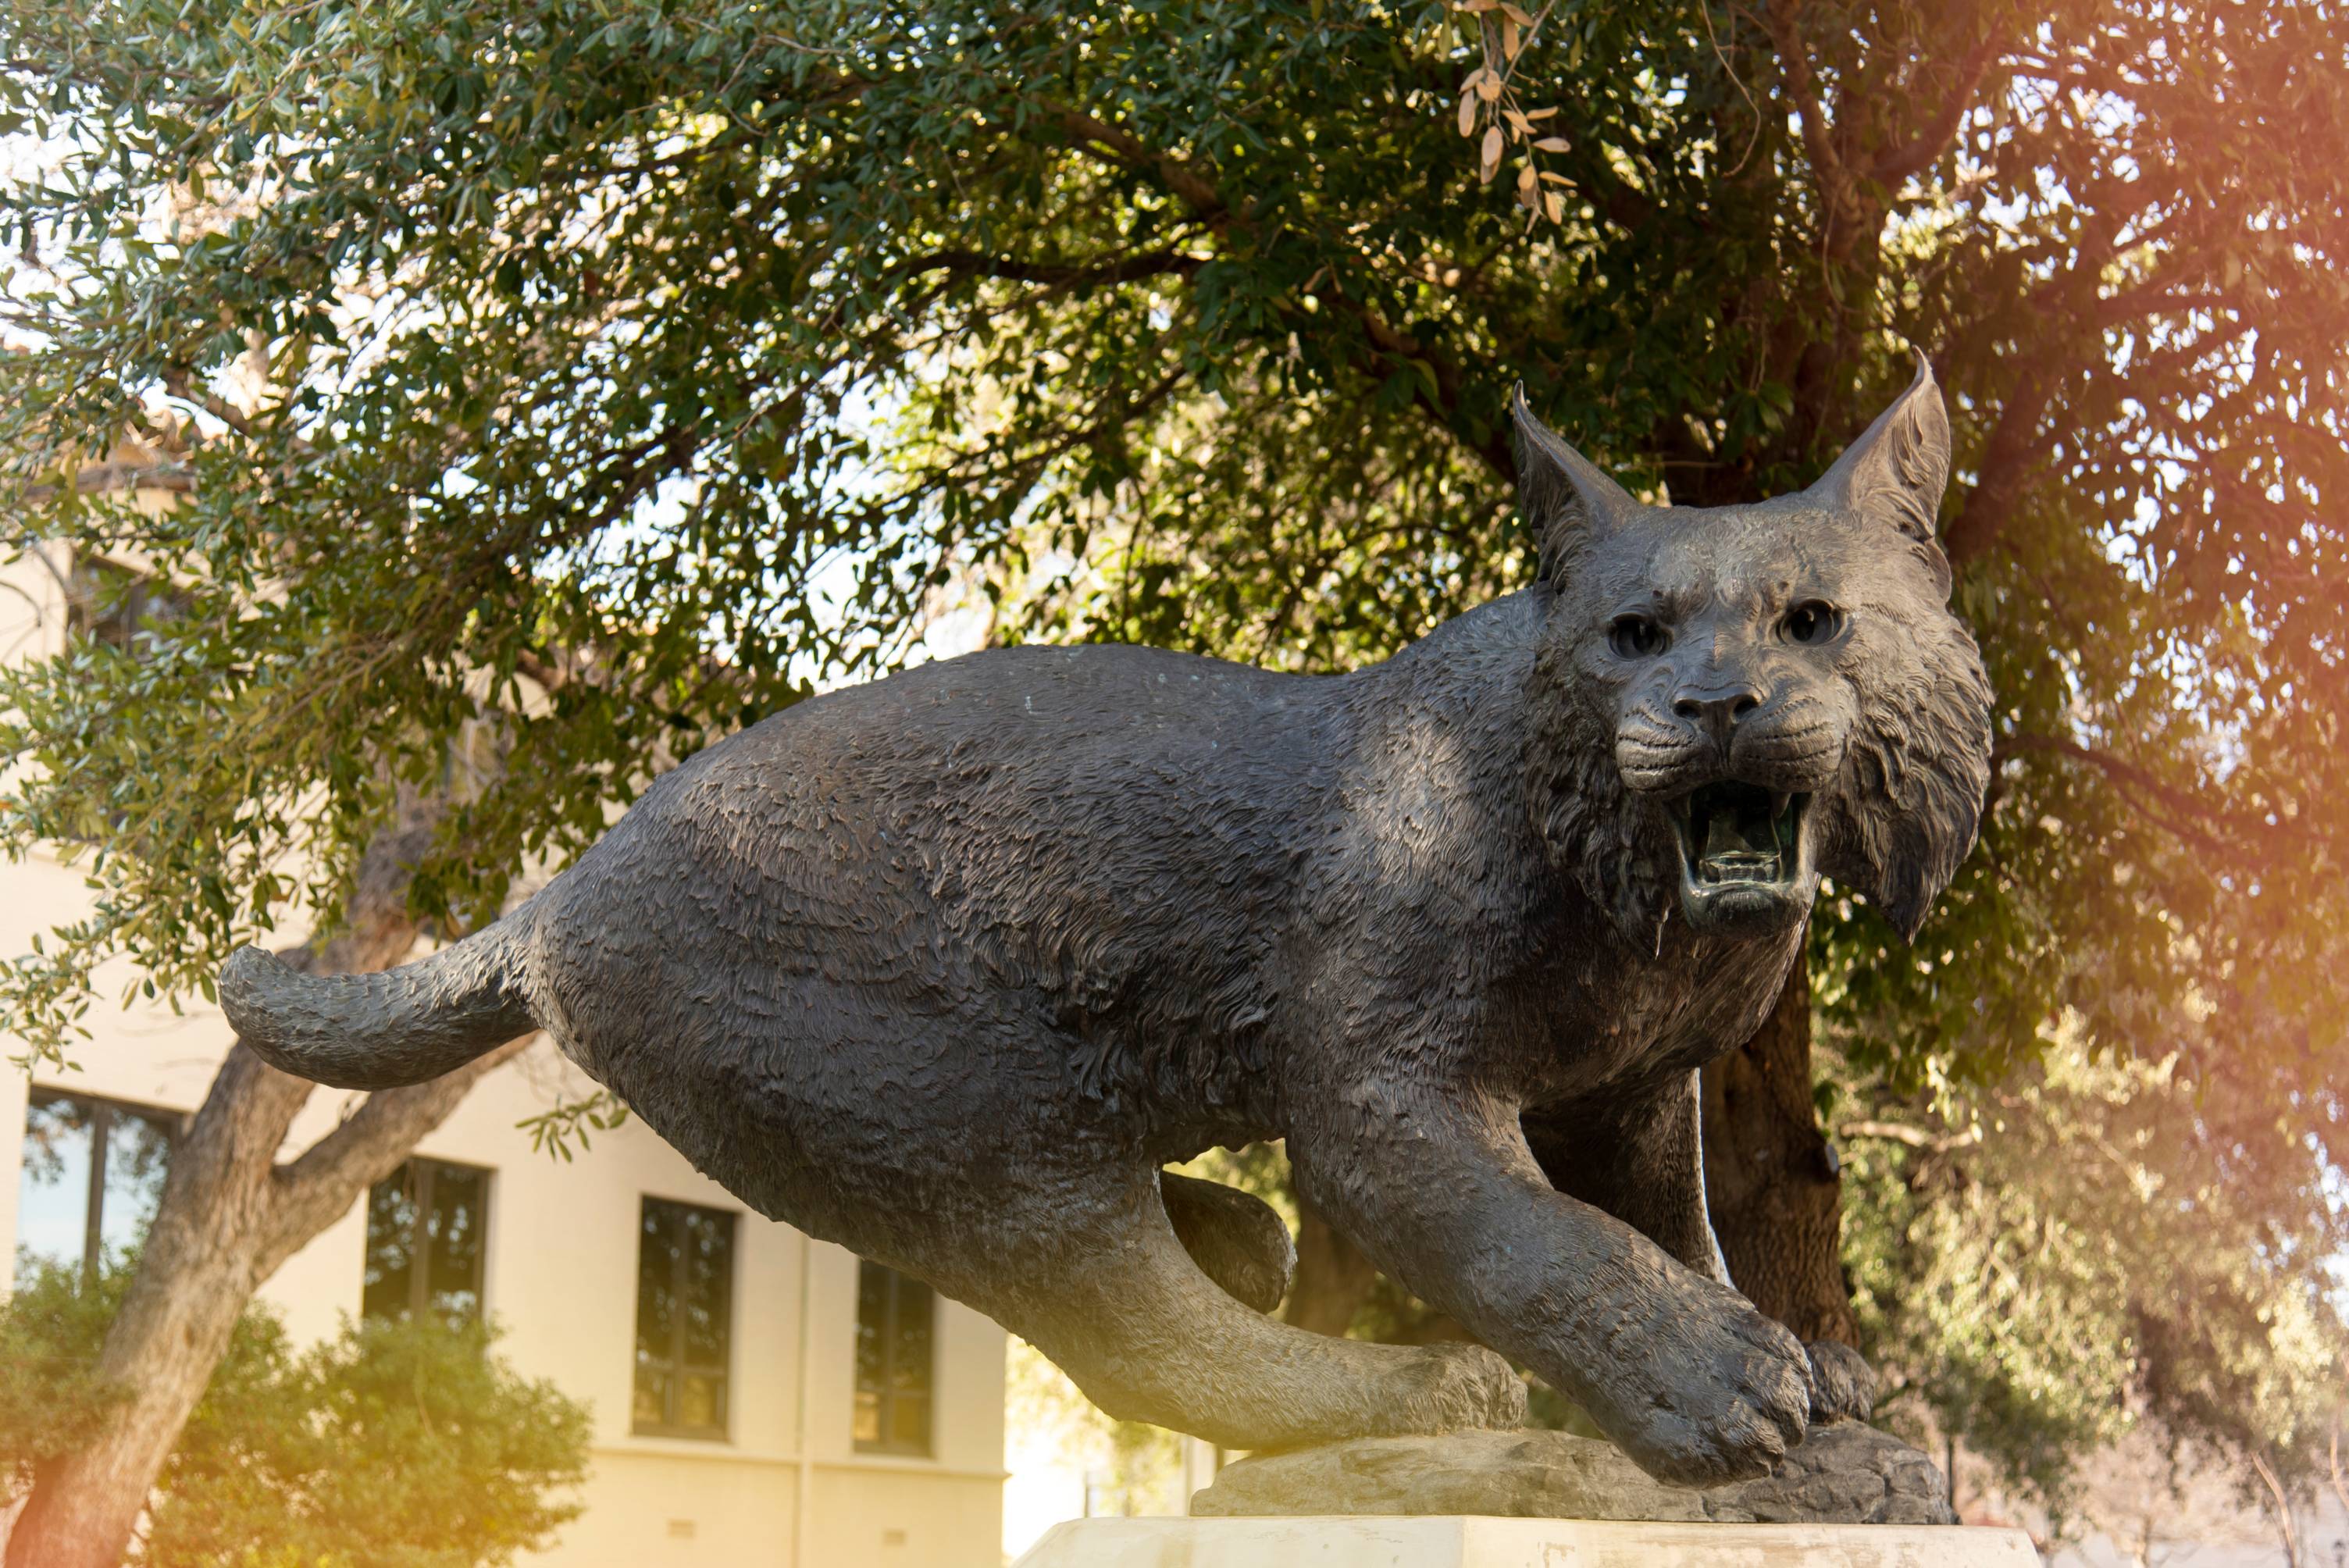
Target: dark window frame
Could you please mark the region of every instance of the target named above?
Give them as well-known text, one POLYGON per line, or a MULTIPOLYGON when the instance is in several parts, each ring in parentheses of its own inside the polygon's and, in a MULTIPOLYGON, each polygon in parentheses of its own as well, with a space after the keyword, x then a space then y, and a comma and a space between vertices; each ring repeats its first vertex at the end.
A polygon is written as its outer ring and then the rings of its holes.
POLYGON ((113 1119, 117 1112, 127 1112, 162 1128, 166 1142, 166 1166, 185 1132, 189 1119, 188 1113, 85 1092, 36 1086, 29 1089, 26 1115, 35 1108, 61 1101, 77 1102, 90 1109, 92 1119, 88 1127, 91 1142, 80 1270, 84 1291, 95 1289, 103 1253, 103 1213, 108 1150, 113 1119))
MULTIPOLYGON (((479 1235, 472 1262, 471 1287, 475 1305, 473 1323, 486 1320, 489 1312, 486 1291, 487 1238, 495 1169, 427 1157, 410 1156, 387 1181, 406 1175, 413 1184, 409 1192, 413 1207, 407 1243, 409 1264, 409 1301, 404 1305, 408 1321, 417 1321, 432 1313, 434 1287, 428 1226, 431 1211, 433 1185, 440 1171, 456 1171, 481 1179, 479 1235)), ((363 1317, 366 1266, 363 1253, 362 1280, 363 1317)), ((370 1208, 376 1187, 367 1190, 370 1208)))
POLYGON ((631 1434, 730 1443, 732 1413, 731 1361, 739 1268, 740 1215, 734 1211, 646 1195, 641 1202, 638 1227, 638 1310, 641 1314, 641 1283, 647 1260, 644 1251, 645 1218, 657 1210, 666 1215, 661 1233, 669 1251, 671 1317, 667 1357, 647 1362, 641 1349, 643 1325, 637 1324, 631 1378, 631 1434), (684 1307, 689 1284, 689 1256, 681 1232, 689 1218, 698 1214, 722 1222, 725 1243, 725 1304, 720 1356, 715 1364, 692 1359, 687 1353, 689 1315, 684 1307), (688 1425, 679 1419, 685 1380, 696 1376, 715 1379, 719 1418, 713 1425, 688 1425), (634 1413, 634 1378, 648 1366, 667 1375, 662 1419, 651 1422, 634 1413))
POLYGON ((937 1360, 937 1295, 926 1283, 870 1260, 860 1260, 857 1321, 860 1338, 866 1329, 864 1309, 869 1281, 881 1280, 881 1321, 875 1326, 880 1354, 877 1381, 868 1384, 860 1363, 853 1373, 852 1419, 855 1397, 869 1392, 875 1397, 878 1437, 852 1439, 856 1452, 916 1458, 935 1458, 937 1360), (900 1323, 916 1292, 929 1323, 924 1340, 927 1354, 918 1387, 924 1411, 923 1430, 918 1438, 905 1438, 896 1431, 899 1401, 908 1396, 896 1387, 900 1323))

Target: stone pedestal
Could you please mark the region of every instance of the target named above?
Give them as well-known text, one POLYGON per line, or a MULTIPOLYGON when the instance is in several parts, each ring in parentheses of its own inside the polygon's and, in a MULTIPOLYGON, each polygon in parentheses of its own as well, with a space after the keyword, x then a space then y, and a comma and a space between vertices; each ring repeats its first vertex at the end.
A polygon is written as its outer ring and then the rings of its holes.
POLYGON ((1696 1491, 1658 1483, 1607 1442, 1551 1431, 1465 1431, 1436 1436, 1360 1439, 1239 1460, 1191 1499, 1192 1519, 1095 1519, 1061 1525, 1019 1563, 1019 1568, 2036 1568, 2038 1556, 2022 1532, 1955 1527, 1941 1477, 1927 1458, 1887 1434, 1847 1421, 1818 1427, 1766 1477, 1696 1491))
POLYGON ((2021 1531, 1947 1526, 1725 1523, 1391 1515, 1366 1517, 1091 1519, 1059 1525, 1018 1563, 1017 1568, 2037 1568, 2039 1557, 2021 1531))

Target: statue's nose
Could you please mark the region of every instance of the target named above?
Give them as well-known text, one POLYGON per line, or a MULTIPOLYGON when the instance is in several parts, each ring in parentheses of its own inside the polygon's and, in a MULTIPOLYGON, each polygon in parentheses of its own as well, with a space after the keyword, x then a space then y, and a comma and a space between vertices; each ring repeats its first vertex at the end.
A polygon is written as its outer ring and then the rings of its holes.
POLYGON ((1706 734, 1724 753, 1728 748, 1737 721, 1762 705, 1762 695, 1753 683, 1739 678, 1715 684, 1683 686, 1672 697, 1672 712, 1706 734))

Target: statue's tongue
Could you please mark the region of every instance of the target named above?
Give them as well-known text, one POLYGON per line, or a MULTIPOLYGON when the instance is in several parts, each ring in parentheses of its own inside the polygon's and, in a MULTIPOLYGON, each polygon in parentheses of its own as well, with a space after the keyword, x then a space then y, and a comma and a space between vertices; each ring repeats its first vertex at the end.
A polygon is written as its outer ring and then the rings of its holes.
POLYGON ((1766 879, 1775 874, 1778 860, 1778 840, 1766 805, 1749 807, 1741 802, 1712 810, 1706 824, 1705 841, 1699 858, 1701 867, 1711 879, 1766 879))

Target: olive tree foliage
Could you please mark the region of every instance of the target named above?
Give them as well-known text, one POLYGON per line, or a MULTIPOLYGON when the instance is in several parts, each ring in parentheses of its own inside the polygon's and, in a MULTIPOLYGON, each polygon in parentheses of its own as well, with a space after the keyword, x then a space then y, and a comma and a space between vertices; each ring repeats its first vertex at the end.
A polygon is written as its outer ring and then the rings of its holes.
POLYGON ((1863 1339, 1888 1382, 1877 1418, 1912 1431, 1922 1418, 1991 1463, 2002 1482, 2045 1505, 2059 1529, 2094 1512, 2081 1463, 2134 1431, 2174 1461, 2169 1482, 2230 1478, 2245 1501, 2277 1515, 2326 1474, 2344 1406, 2341 1262, 2349 1235, 2343 1197, 2305 1181, 2308 1139, 2288 1111, 2184 1080, 2180 1057, 2094 1059, 2066 1049, 2019 1070, 1954 1118, 1862 1120, 1847 1124, 1846 1251, 1863 1339))
POLYGON ((1824 924, 1822 973, 1901 1064, 2000 1064, 2034 1047, 2054 995, 2127 1042, 2139 1001, 2192 983, 2327 1056, 2342 1026, 2315 907, 2339 871, 2342 533, 2320 501, 2342 470, 2338 165, 2346 23, 2328 6, 1552 6, 1511 63, 1513 91, 1546 99, 1564 220, 1537 222, 1475 176, 1454 101, 1485 54, 1473 14, 1330 1, 1101 6, 404 3, 285 8, 23 2, 5 11, 10 119, 50 152, 10 193, 21 248, 0 420, 16 482, 46 498, 16 524, 136 554, 185 587, 187 609, 143 662, 88 649, 11 680, 12 738, 43 765, 7 817, 16 839, 106 818, 99 913, 13 974, 7 999, 51 1049, 102 955, 123 951, 175 993, 294 901, 331 903, 390 788, 443 768, 443 739, 491 703, 512 710, 503 779, 452 816, 414 897, 432 915, 480 919, 523 857, 575 851, 668 744, 722 731, 900 655, 924 590, 955 570, 1030 583, 1002 626, 1200 645, 1310 669, 1381 654, 1460 606, 1525 580, 1502 402, 1520 376, 1547 416, 1635 482, 1681 500, 1726 500, 1804 480, 1905 370, 1888 328, 1931 351, 1959 401, 1962 480, 1945 530, 2006 702, 1988 843, 1911 963, 1847 897, 1824 924), (158 518, 91 504, 55 476, 161 401, 192 417, 191 502, 158 518), (243 408, 226 378, 256 363, 283 394, 243 408), (2095 932, 2101 973, 2083 986, 2070 954, 2095 932), (524 674, 556 686, 543 711, 514 701, 524 674))
POLYGON ((0 1000, 38 1051, 64 1050, 99 962, 122 953, 166 993, 202 988, 226 949, 305 905, 329 913, 394 789, 439 779, 460 726, 495 714, 503 767, 450 813, 414 886, 421 913, 460 926, 492 913, 517 865, 575 853, 666 756, 905 655, 929 594, 951 583, 989 596, 997 637, 1130 637, 1317 671, 1381 655, 1461 607, 1529 581, 1505 412, 1510 386, 1635 490, 1688 503, 1748 499, 1811 479, 1927 351, 1952 400, 1959 473, 1941 521, 1959 608, 1981 635, 2002 705, 1984 841, 1911 953, 1847 890, 1823 901, 1811 973, 1855 1068, 1901 1093, 1992 1080, 2040 1056, 2065 1008, 2088 1050, 2179 1054, 2184 1082, 2226 1078, 2306 1130, 2302 1190, 2335 1160, 2344 1130, 2345 533, 2344 167, 2349 150, 2349 18, 2330 3, 1579 4, 1532 10, 1339 0, 1078 4, 406 0, 259 9, 207 0, 5 0, 5 112, 41 150, 8 191, 16 248, 0 406, 16 530, 135 557, 183 587, 186 606, 139 661, 93 647, 8 676, 12 845, 101 821, 96 913, 0 978, 0 1000), (190 500, 160 517, 98 503, 67 476, 165 409, 190 421, 184 458, 119 483, 175 483, 190 500))

